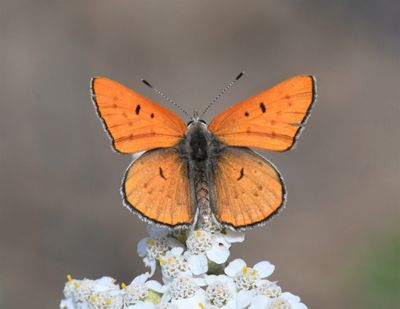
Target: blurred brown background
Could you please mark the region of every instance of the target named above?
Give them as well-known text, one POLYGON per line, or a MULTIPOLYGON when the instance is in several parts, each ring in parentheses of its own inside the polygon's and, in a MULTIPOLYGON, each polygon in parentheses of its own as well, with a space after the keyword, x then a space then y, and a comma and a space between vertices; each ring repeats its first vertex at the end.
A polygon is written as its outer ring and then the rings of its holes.
POLYGON ((400 277, 399 179, 400 167, 399 119, 400 47, 400 4, 395 1, 241 1, 235 0, 175 1, 135 0, 113 1, 0 1, 0 194, 0 307, 5 309, 24 308, 57 308, 67 273, 79 278, 107 275, 126 281, 145 270, 136 253, 136 244, 145 234, 145 224, 122 207, 119 192, 121 177, 131 158, 113 153, 89 99, 89 78, 95 74, 110 77, 173 109, 138 81, 145 77, 190 111, 203 108, 228 81, 244 69, 248 73, 208 114, 206 120, 230 105, 296 74, 311 73, 317 76, 319 100, 296 149, 288 153, 267 153, 268 157, 277 165, 285 177, 289 193, 287 209, 267 226, 247 233, 247 241, 233 249, 233 257, 242 257, 252 263, 266 258, 278 267, 274 276, 285 289, 299 295, 310 308, 397 308, 400 277))

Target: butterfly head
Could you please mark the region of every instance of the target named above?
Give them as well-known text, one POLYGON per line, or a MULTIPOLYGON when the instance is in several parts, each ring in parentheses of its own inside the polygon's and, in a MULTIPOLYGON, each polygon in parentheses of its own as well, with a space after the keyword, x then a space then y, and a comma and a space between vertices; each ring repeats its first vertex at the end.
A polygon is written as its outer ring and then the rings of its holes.
POLYGON ((201 119, 197 111, 194 111, 193 115, 190 120, 187 124, 187 125, 189 128, 193 126, 195 124, 203 125, 203 126, 207 127, 207 125, 205 121, 201 119))

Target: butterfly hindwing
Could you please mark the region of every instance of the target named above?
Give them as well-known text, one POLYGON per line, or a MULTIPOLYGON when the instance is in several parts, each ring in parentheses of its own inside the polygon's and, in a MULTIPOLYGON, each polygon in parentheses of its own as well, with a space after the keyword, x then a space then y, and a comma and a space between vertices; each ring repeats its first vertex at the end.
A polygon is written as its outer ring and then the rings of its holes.
POLYGON ((285 202, 286 195, 283 180, 276 168, 269 162, 261 156, 249 149, 244 147, 227 147, 218 155, 213 171, 212 188, 211 193, 213 197, 211 206, 215 215, 217 220, 222 224, 235 229, 242 229, 265 222, 280 210, 285 202))
POLYGON ((234 105, 218 115, 213 119, 208 128, 213 132, 218 139, 228 145, 252 147, 275 151, 285 151, 292 148, 309 114, 311 107, 314 102, 316 97, 314 76, 305 75, 303 76, 296 76, 235 105, 234 105))
POLYGON ((91 96, 99 115, 103 121, 105 128, 111 137, 113 146, 116 151, 123 153, 132 153, 144 150, 160 147, 170 147, 176 144, 185 131, 186 127, 185 123, 173 112, 155 103, 139 94, 120 84, 107 78, 97 77, 91 79, 91 96))
POLYGON ((131 210, 146 220, 171 227, 188 227, 193 223, 194 211, 191 205, 189 183, 187 166, 175 148, 162 148, 151 150, 146 152, 131 164, 125 175, 122 186, 122 193, 125 205, 131 210))

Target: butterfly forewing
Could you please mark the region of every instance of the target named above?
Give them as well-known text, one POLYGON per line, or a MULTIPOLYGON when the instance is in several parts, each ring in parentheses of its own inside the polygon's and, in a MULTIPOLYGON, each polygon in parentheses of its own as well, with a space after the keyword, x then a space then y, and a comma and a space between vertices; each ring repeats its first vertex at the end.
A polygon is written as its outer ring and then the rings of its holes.
POLYGON ((194 212, 191 206, 188 174, 187 170, 187 166, 174 148, 166 148, 164 149, 157 149, 148 151, 131 164, 126 173, 123 182, 122 193, 126 206, 131 210, 137 213, 143 218, 153 222, 173 227, 187 227, 193 223, 194 212))
POLYGON ((175 113, 155 103, 139 94, 120 84, 107 78, 96 77, 91 80, 91 95, 99 115, 103 121, 104 125, 112 140, 114 149, 123 153, 133 153, 138 151, 160 147, 169 147, 175 145, 186 130, 186 125, 175 113))
POLYGON ((248 148, 240 147, 226 147, 219 155, 214 166, 212 192, 213 200, 212 207, 217 220, 224 225, 237 229, 241 229, 258 224, 261 224, 278 212, 285 202, 285 189, 283 181, 277 169, 268 161, 248 148))
POLYGON ((267 150, 280 151, 288 150, 292 147, 306 120, 316 96, 315 91, 315 82, 313 76, 305 75, 307 76, 296 76, 279 84, 229 108, 215 117, 208 127, 215 135, 218 139, 228 145, 239 146, 255 147, 267 150))

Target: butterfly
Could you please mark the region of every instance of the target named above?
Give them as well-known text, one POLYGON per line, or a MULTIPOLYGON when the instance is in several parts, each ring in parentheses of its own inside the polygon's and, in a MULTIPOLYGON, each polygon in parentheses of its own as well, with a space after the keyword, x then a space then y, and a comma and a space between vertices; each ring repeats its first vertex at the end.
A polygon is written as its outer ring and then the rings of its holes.
POLYGON ((237 230, 241 230, 265 223, 282 209, 286 201, 286 190, 282 176, 273 164, 249 148, 253 147, 264 150, 281 152, 289 150, 293 147, 301 132, 310 113, 311 108, 316 99, 316 81, 312 75, 299 75, 280 83, 275 86, 230 107, 216 116, 208 126, 196 113, 187 124, 175 113, 117 82, 103 77, 95 77, 91 79, 91 98, 116 151, 125 154, 144 153, 131 163, 124 175, 121 192, 125 206, 143 220, 173 229, 190 228, 205 218, 210 217, 222 226, 237 230))

